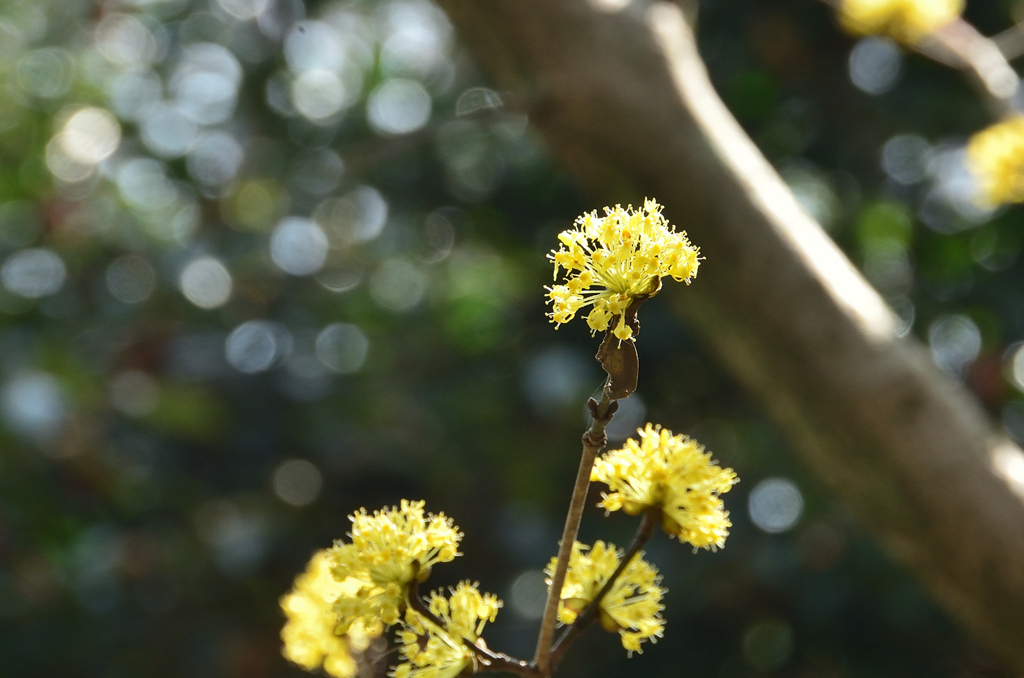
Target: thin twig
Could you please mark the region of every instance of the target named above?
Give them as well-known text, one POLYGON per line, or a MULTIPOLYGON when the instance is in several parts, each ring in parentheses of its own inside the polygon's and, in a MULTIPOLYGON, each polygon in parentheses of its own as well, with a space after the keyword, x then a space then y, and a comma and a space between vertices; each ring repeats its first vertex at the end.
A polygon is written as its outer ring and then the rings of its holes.
POLYGON ((593 419, 589 429, 582 437, 583 451, 563 531, 555 568, 544 611, 533 664, 541 676, 550 676, 549 663, 551 655, 551 646, 557 621, 557 611, 572 549, 578 532, 590 483, 590 475, 597 454, 604 446, 607 440, 605 429, 617 407, 617 401, 612 400, 609 394, 610 381, 606 381, 600 402, 590 399, 588 403, 593 419))
POLYGON ((585 10, 579 0, 531 0, 519 1, 439 0, 479 63, 501 87, 537 90, 535 122, 553 152, 594 195, 616 196, 631 185, 638 194, 662 196, 669 211, 714 263, 674 307, 789 435, 807 462, 875 533, 892 556, 913 570, 950 614, 1004 655, 1019 675, 1024 673, 1024 593, 1020 568, 1004 564, 1024 562, 1024 512, 1019 471, 1022 454, 967 389, 952 383, 924 359, 915 340, 897 338, 889 309, 821 229, 803 210, 715 93, 697 49, 698 41, 682 13, 669 2, 635 3, 617 15, 585 10), (834 402, 852 404, 838 413, 834 402), (863 463, 869 447, 872 463, 863 463))
MULTIPOLYGON (((462 642, 476 654, 479 664, 474 672, 478 673, 487 672, 506 672, 529 678, 539 678, 536 669, 529 663, 509 656, 503 653, 494 652, 463 637, 462 642)), ((419 595, 418 590, 418 582, 414 579, 410 586, 408 601, 409 606, 419 615, 442 631, 448 633, 444 623, 431 612, 419 595)))
POLYGON ((650 508, 644 513, 643 518, 634 536, 618 566, 594 598, 577 618, 575 622, 566 629, 555 644, 552 650, 550 664, 552 671, 556 668, 573 642, 591 625, 598 615, 601 602, 631 562, 650 539, 659 523, 661 516, 661 508, 656 506, 650 508))

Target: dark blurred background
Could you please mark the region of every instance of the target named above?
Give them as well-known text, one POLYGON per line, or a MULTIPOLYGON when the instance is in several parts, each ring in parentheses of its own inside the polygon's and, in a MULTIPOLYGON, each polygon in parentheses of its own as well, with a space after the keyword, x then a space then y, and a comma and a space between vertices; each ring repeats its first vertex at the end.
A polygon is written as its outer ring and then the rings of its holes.
MULTIPOLYGON (((484 82, 441 11, 425 0, 2 0, 0 15, 0 676, 125 676, 304 676, 280 657, 278 600, 313 551, 345 536, 348 513, 421 497, 464 529, 463 558, 434 572, 431 588, 471 577, 506 602, 488 637, 490 647, 529 657, 543 598, 542 568, 553 553, 578 458, 585 399, 602 381, 583 321, 555 330, 545 319, 546 253, 577 214, 597 207, 555 168, 531 126, 484 82)), ((965 382, 1018 441, 1024 440, 1024 319, 1021 210, 980 210, 961 158, 966 137, 990 121, 977 96, 954 72, 905 54, 887 40, 844 37, 827 8, 811 0, 700 0, 699 34, 710 73, 731 109, 793 189, 949 373, 965 382)), ((629 661, 614 637, 593 630, 569 656, 561 675, 844 678, 1005 676, 997 661, 964 636, 798 464, 785 441, 691 337, 664 298, 643 308, 640 387, 611 424, 614 444, 648 420, 696 436, 743 480, 725 499, 735 526, 724 551, 695 553, 659 535, 648 549, 668 588, 665 639, 629 661)), ((596 510, 594 491, 581 536, 627 543, 634 523, 596 510)), ((989 34, 1012 25, 1016 2, 970 2, 965 16, 989 34)))

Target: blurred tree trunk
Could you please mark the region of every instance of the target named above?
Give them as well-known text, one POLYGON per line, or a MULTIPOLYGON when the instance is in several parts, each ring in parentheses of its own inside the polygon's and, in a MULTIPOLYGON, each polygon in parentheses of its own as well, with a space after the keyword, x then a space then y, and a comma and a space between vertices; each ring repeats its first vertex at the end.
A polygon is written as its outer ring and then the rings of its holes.
POLYGON ((559 161, 604 203, 640 203, 646 195, 660 200, 670 221, 687 230, 706 258, 696 283, 672 298, 732 373, 761 401, 814 470, 878 536, 889 553, 913 569, 945 608, 1019 670, 1024 670, 1024 453, 993 428, 973 396, 936 369, 918 342, 897 338, 891 311, 798 203, 727 111, 709 83, 686 17, 676 5, 636 0, 619 11, 600 11, 586 0, 440 0, 463 39, 495 84, 529 115, 559 161))

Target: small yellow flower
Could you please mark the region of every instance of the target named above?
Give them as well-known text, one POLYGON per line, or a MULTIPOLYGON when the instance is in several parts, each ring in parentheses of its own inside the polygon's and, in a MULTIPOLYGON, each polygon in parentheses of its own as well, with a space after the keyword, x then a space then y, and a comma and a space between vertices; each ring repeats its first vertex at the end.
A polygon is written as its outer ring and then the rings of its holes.
POLYGON ((428 609, 444 624, 442 629, 411 610, 407 612, 400 638, 405 661, 396 666, 390 674, 395 678, 454 678, 476 661, 476 654, 465 644, 464 640, 479 645, 484 644, 480 636, 487 622, 493 622, 502 603, 495 595, 479 593, 476 585, 464 580, 451 590, 451 598, 446 598, 440 591, 432 592, 428 601, 428 609))
POLYGON ((842 0, 839 12, 841 24, 849 32, 860 35, 884 35, 904 44, 914 44, 927 35, 955 20, 963 10, 963 0, 842 0))
POLYGON ((653 200, 646 200, 642 210, 605 208, 605 217, 600 217, 594 212, 578 217, 573 228, 558 235, 562 247, 547 256, 554 262, 554 279, 558 278, 560 268, 567 271, 566 283, 547 288, 552 309, 548 315, 556 325, 568 322, 583 308, 590 306, 587 322, 593 332, 606 331, 614 319, 618 319, 612 332, 620 341, 632 339, 633 331, 626 322, 625 312, 635 298, 654 295, 660 290, 661 278, 670 276, 678 281, 689 283, 697 273, 699 250, 691 245, 684 232, 675 232, 661 213, 661 206, 653 200))
MULTIPOLYGON (((664 633, 664 621, 659 612, 663 609, 661 601, 665 591, 659 585, 661 578, 655 567, 643 559, 641 552, 633 558, 599 604, 599 620, 606 631, 619 633, 624 647, 629 653, 642 652, 641 643, 646 640, 653 642, 664 633)), ((598 540, 592 548, 579 542, 574 543, 558 610, 559 621, 570 625, 595 598, 619 565, 624 554, 613 545, 598 540)), ((558 560, 553 558, 545 571, 552 578, 558 560)))
POLYGON ((738 480, 733 469, 721 469, 695 440, 648 423, 646 428, 638 431, 640 443, 630 438, 622 449, 607 452, 596 460, 591 475, 591 480, 607 484, 612 492, 604 495, 599 505, 609 511, 622 510, 631 515, 637 515, 652 507, 661 507, 662 527, 667 533, 698 548, 716 549, 723 546, 731 524, 719 495, 730 490, 738 480))
POLYGON ((364 508, 352 516, 351 543, 337 542, 329 552, 332 574, 337 581, 355 583, 356 593, 338 598, 335 609, 342 624, 360 620, 368 627, 378 620, 388 625, 397 623, 406 599, 409 584, 414 580, 425 581, 434 563, 450 562, 459 554, 457 548, 462 535, 449 517, 424 513, 424 502, 402 501, 400 507, 386 508, 369 515, 364 508))
POLYGON ((966 150, 966 164, 979 182, 980 201, 992 206, 1024 202, 1024 116, 1015 116, 991 126, 973 135, 969 141, 966 150))
POLYGON ((367 647, 371 635, 359 624, 351 625, 343 635, 336 633, 338 623, 333 607, 336 599, 352 591, 348 584, 338 582, 331 576, 327 552, 322 550, 314 555, 303 574, 296 578, 293 589, 281 599, 280 604, 288 619, 281 633, 284 643, 283 654, 286 658, 308 670, 314 670, 322 665, 325 672, 336 678, 350 678, 356 674, 357 666, 350 654, 350 650, 362 651, 367 647))

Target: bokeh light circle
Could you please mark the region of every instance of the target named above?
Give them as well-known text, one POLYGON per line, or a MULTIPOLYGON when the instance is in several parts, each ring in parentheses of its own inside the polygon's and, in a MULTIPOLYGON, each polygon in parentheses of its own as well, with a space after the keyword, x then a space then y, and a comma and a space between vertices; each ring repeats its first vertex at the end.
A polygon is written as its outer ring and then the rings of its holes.
POLYGON ((304 72, 295 79, 292 86, 292 102, 298 112, 310 120, 317 121, 329 119, 341 111, 350 102, 343 81, 335 74, 325 69, 311 69, 304 72))
POLYGON ((982 347, 982 336, 977 324, 969 317, 959 314, 950 314, 939 317, 928 328, 928 341, 935 363, 942 369, 953 376, 963 377, 967 368, 978 356, 982 347))
POLYGON ((241 372, 251 374, 266 371, 276 364, 281 356, 290 350, 290 336, 284 328, 276 323, 263 320, 253 320, 241 324, 230 333, 225 342, 225 355, 228 363, 241 372))
POLYGON ((398 135, 413 132, 423 127, 431 116, 431 97, 423 86, 416 81, 402 78, 392 78, 379 85, 370 95, 367 101, 367 117, 371 126, 380 133, 388 135, 398 135))
POLYGON ((795 483, 786 478, 778 477, 763 480, 757 484, 751 492, 748 501, 748 511, 753 523, 764 531, 773 534, 785 532, 793 528, 798 522, 803 512, 804 504, 803 497, 795 483))
POLYGON ((853 84, 867 94, 878 95, 888 92, 895 86, 902 71, 902 55, 898 46, 890 39, 879 37, 868 37, 859 41, 851 51, 848 64, 849 76, 853 84))
POLYGON ((31 439, 45 440, 57 433, 64 421, 68 411, 68 406, 65 391, 57 377, 49 373, 40 371, 29 371, 21 374, 6 382, 0 391, 0 410, 8 427, 17 433, 31 439))
POLYGON ((546 581, 546 575, 541 570, 529 570, 520 574, 513 580, 508 597, 511 609, 519 616, 528 620, 538 620, 542 617, 546 600, 548 587, 546 581))
POLYGON ((282 270, 296 276, 312 275, 322 268, 326 260, 328 252, 328 240, 322 229, 311 220, 299 217, 288 217, 281 221, 275 229, 270 239, 270 251, 272 260, 282 270))
POLYGON ((225 132, 216 131, 203 133, 187 157, 187 168, 190 176, 203 186, 218 187, 229 183, 235 179, 244 159, 244 152, 241 145, 232 135, 225 132))
POLYGON ((423 298, 427 287, 426 277, 420 269, 411 263, 402 259, 391 259, 385 261, 372 275, 369 282, 370 293, 373 299, 382 307, 392 311, 403 312, 415 308, 423 298))
POLYGON ((182 271, 179 277, 179 287, 183 295, 192 303, 202 309, 211 309, 219 307, 225 304, 231 296, 233 284, 232 278, 226 267, 218 260, 209 256, 196 259, 187 265, 182 271))
POLYGON ((29 298, 38 298, 54 294, 63 286, 67 273, 64 262, 54 251, 44 248, 33 248, 20 251, 7 259, 0 268, 0 280, 6 289, 21 296, 29 298))
POLYGON ((300 459, 291 459, 280 464, 275 470, 272 477, 272 484, 274 492, 278 498, 290 505, 298 507, 306 506, 314 502, 320 494, 323 483, 322 475, 314 464, 308 461, 300 459))
POLYGON ((156 284, 156 273, 151 264, 144 258, 138 255, 126 255, 115 259, 106 269, 106 281, 107 287, 111 294, 120 301, 127 304, 138 304, 148 299, 154 291, 156 284))
POLYGON ((348 374, 356 372, 362 368, 367 356, 369 348, 369 340, 358 326, 346 323, 335 323, 326 327, 317 337, 315 345, 316 356, 328 369, 340 374, 348 374))
POLYGON ((360 185, 339 198, 329 198, 318 205, 313 215, 314 220, 324 229, 332 243, 341 246, 346 246, 368 242, 380 236, 386 226, 389 210, 387 201, 379 191, 371 186, 360 185))
POLYGON ((116 118, 107 110, 95 107, 87 107, 78 111, 67 120, 58 138, 63 150, 75 161, 89 165, 96 165, 109 157, 117 150, 121 137, 121 128, 116 118))

